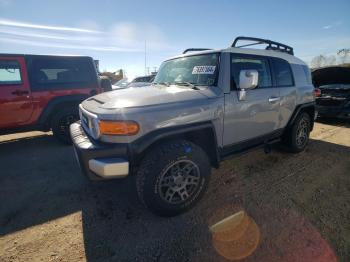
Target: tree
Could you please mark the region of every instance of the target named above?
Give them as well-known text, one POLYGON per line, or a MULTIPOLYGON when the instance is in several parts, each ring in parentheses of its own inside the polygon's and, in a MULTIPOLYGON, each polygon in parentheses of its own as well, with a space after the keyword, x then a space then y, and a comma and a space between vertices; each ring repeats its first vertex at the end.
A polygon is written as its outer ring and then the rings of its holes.
POLYGON ((350 63, 350 49, 340 49, 337 53, 336 55, 328 55, 330 56, 323 55, 319 55, 313 58, 310 63, 312 68, 316 68, 328 66, 333 66, 339 64, 341 64, 350 63))
POLYGON ((326 59, 325 63, 325 66, 330 66, 335 65, 337 64, 337 60, 335 55, 331 55, 324 58, 326 59))
POLYGON ((322 67, 326 65, 326 60, 325 56, 321 55, 319 55, 315 57, 311 60, 311 67, 313 68, 317 68, 322 67))
POLYGON ((337 53, 337 54, 339 58, 341 63, 343 64, 349 62, 350 62, 350 49, 348 48, 343 48, 345 49, 340 49, 337 53))

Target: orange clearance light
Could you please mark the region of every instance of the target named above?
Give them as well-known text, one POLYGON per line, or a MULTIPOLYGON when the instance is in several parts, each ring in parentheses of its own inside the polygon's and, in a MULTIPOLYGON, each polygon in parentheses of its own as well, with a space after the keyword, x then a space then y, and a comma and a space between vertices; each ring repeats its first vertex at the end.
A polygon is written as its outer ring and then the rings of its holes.
POLYGON ((132 121, 100 121, 99 124, 100 133, 104 135, 134 135, 138 133, 139 131, 139 126, 136 122, 132 121))

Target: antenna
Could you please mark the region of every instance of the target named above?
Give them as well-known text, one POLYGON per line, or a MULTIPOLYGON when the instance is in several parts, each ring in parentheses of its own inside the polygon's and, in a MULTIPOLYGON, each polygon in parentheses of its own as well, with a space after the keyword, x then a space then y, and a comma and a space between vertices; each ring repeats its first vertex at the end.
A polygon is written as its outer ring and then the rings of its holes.
POLYGON ((145 75, 146 75, 147 64, 146 61, 147 61, 146 58, 147 60, 146 51, 146 41, 145 39, 144 46, 144 67, 145 75))

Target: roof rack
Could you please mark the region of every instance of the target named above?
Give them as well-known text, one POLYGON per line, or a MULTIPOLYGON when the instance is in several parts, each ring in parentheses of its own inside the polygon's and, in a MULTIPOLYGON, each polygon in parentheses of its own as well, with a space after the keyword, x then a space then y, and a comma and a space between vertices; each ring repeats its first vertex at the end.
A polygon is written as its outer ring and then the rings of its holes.
POLYGON ((287 45, 277 42, 265 39, 250 37, 240 36, 236 38, 232 44, 231 47, 238 47, 238 48, 256 45, 262 44, 266 44, 267 45, 265 49, 268 50, 273 50, 287 53, 293 55, 294 55, 294 53, 293 48, 287 45), (256 43, 247 44, 239 46, 237 46, 237 42, 240 41, 252 41, 256 43))
POLYGON ((188 52, 198 51, 202 51, 211 50, 213 49, 205 48, 189 48, 185 50, 184 50, 182 54, 184 54, 188 52))

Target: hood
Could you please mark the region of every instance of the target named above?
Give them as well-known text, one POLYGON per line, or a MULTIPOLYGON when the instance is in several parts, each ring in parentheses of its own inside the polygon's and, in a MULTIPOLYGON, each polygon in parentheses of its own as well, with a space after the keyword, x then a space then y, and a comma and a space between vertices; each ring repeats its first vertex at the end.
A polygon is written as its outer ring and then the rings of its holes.
POLYGON ((200 90, 195 90, 188 87, 172 85, 168 87, 161 85, 153 85, 151 86, 146 86, 142 87, 121 89, 103 93, 90 98, 84 101, 83 106, 88 110, 93 108, 90 107, 97 107, 103 109, 110 109, 127 108, 147 106, 187 101, 213 97, 218 95, 209 88, 204 88, 200 90))
POLYGON ((326 67, 317 69, 312 72, 312 77, 314 86, 319 87, 324 85, 337 84, 350 84, 350 67, 332 66, 330 67, 326 67))

